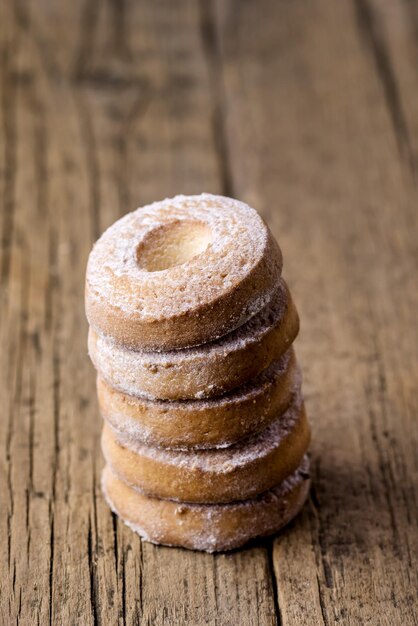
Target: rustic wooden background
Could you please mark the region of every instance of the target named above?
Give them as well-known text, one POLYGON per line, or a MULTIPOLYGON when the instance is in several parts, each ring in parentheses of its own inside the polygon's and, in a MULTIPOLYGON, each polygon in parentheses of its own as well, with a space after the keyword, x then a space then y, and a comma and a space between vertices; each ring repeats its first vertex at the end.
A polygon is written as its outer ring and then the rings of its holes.
POLYGON ((0 546, 1 624, 253 625, 418 624, 418 494, 417 291, 418 135, 418 4, 411 0, 180 0, 132 1, 104 0, 7 0, 0 4, 0 187, 1 209, 0 306, 0 385, 2 416, 0 423, 0 546), (144 544, 110 514, 100 494, 99 418, 95 398, 94 373, 86 354, 86 323, 83 311, 83 280, 88 252, 101 231, 121 215, 152 199, 203 190, 235 196, 258 207, 271 225, 284 251, 285 271, 303 320, 297 347, 304 373, 307 404, 313 427, 312 455, 314 488, 302 515, 281 536, 234 553, 212 556, 144 544))

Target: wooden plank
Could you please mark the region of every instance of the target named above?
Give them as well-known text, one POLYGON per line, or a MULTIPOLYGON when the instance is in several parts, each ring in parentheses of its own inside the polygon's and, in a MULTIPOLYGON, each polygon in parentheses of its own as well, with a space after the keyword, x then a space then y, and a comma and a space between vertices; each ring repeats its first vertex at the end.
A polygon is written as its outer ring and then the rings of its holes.
POLYGON ((416 60, 418 52, 418 4, 406 0, 393 3, 380 3, 373 0, 363 0, 358 6, 358 19, 362 29, 363 40, 368 49, 370 60, 374 63, 380 79, 390 113, 394 130, 396 134, 401 157, 410 168, 416 178, 418 173, 418 78, 416 70, 416 60))
POLYGON ((0 524, 1 566, 1 622, 28 624, 175 624, 276 624, 275 603, 268 550, 264 544, 230 555, 212 556, 162 548, 143 543, 111 515, 101 496, 99 483, 102 460, 98 442, 101 425, 95 400, 94 373, 86 354, 86 325, 83 309, 83 280, 88 252, 96 236, 120 215, 142 203, 179 192, 222 191, 226 183, 216 86, 216 69, 208 55, 208 42, 202 36, 200 6, 193 1, 144 3, 56 2, 3 3, 0 22, 1 62, 1 234, 2 240, 0 310, 1 319, 0 391, 6 417, 0 423, 0 505, 3 513, 0 524))
MULTIPOLYGON (((272 223, 284 253, 285 271, 302 316, 302 332, 297 348, 304 373, 308 412, 313 424, 312 458, 314 485, 311 501, 299 520, 274 541, 274 562, 282 624, 414 624, 418 620, 416 555, 418 550, 417 511, 418 495, 417 430, 417 308, 416 187, 405 149, 400 150, 397 105, 388 101, 388 91, 377 66, 376 53, 370 54, 370 43, 365 40, 364 3, 318 1, 290 3, 263 0, 257 3, 217 2, 216 20, 223 66, 223 93, 235 194, 255 204, 272 223)), ((417 108, 408 108, 412 123, 417 125, 417 108)), ((416 100, 416 82, 408 84, 416 100)), ((390 12, 395 3, 385 3, 385 11, 390 12)))

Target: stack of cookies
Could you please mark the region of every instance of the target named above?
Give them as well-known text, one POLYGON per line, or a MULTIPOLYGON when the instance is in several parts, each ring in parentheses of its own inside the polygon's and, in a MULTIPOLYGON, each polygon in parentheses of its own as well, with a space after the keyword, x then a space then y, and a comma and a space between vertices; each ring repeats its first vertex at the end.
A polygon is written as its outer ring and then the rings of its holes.
POLYGON ((206 194, 198 196, 179 196, 143 207, 119 220, 104 233, 90 253, 86 282, 86 309, 89 325, 89 353, 98 373, 97 386, 100 409, 104 420, 102 447, 106 462, 102 482, 104 494, 112 510, 143 538, 153 542, 213 552, 238 547, 255 537, 271 534, 288 522, 300 510, 309 489, 309 464, 306 456, 310 435, 301 393, 301 378, 292 345, 299 329, 299 319, 289 291, 281 276, 282 254, 269 229, 255 210, 237 200, 206 194))

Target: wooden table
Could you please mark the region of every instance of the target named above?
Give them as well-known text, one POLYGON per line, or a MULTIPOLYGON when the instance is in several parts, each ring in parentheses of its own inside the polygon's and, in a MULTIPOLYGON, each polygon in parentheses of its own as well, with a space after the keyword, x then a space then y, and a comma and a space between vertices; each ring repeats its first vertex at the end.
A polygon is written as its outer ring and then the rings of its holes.
POLYGON ((404 0, 218 0, 99 1, 7 0, 0 7, 1 244, 0 271, 1 374, 0 471, 1 624, 55 624, 246 625, 417 624, 418 490, 417 366, 418 78, 418 4, 404 0), (205 191, 237 196, 258 207, 273 229, 284 252, 285 272, 301 314, 302 331, 296 347, 303 367, 307 405, 313 428, 312 459, 314 487, 302 515, 278 537, 234 553, 213 556, 145 544, 110 513, 100 494, 100 421, 95 396, 95 376, 86 351, 86 323, 83 310, 83 282, 87 256, 95 238, 119 216, 155 198, 205 191))

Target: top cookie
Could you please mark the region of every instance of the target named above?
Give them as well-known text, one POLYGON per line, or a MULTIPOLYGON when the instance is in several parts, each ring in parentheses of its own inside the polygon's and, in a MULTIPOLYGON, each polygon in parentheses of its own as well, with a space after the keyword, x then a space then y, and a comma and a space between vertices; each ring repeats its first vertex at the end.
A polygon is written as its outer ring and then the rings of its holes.
POLYGON ((256 211, 247 205, 234 199, 208 194, 196 196, 178 196, 148 205, 128 214, 111 226, 96 243, 89 257, 86 280, 86 312, 89 323, 98 333, 106 335, 132 349, 153 350, 177 349, 198 345, 225 335, 247 321, 268 302, 281 273, 282 263, 281 251, 268 228, 256 211))

